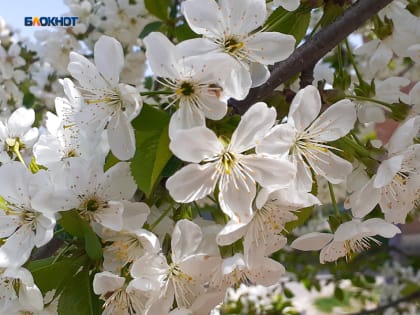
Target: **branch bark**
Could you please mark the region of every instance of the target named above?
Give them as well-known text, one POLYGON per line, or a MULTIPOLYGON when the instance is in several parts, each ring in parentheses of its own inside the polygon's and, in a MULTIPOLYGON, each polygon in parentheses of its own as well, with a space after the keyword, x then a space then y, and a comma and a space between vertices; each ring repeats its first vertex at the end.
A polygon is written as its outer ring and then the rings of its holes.
POLYGON ((317 33, 304 44, 296 49, 286 60, 276 63, 269 79, 261 86, 251 89, 248 95, 245 99, 240 101, 233 99, 229 99, 229 106, 233 107, 236 113, 242 114, 255 103, 262 100, 271 95, 275 88, 302 71, 314 64, 350 34, 361 26, 368 20, 386 6, 394 0, 359 0, 344 12, 343 15, 317 33))
POLYGON ((383 305, 371 310, 367 310, 356 313, 352 313, 347 315, 366 315, 383 314, 383 313, 387 308, 394 307, 402 303, 411 301, 420 298, 420 290, 418 290, 409 295, 393 301, 387 304, 383 305))

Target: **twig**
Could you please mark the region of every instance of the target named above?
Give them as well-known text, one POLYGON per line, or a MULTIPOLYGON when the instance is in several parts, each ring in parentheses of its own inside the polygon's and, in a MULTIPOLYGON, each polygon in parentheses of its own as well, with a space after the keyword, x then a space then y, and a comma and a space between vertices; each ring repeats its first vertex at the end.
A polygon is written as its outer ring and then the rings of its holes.
POLYGON ((269 79, 261 86, 251 89, 248 95, 244 100, 240 101, 229 99, 229 105, 233 107, 236 113, 242 114, 256 102, 264 99, 272 93, 275 88, 286 81, 318 61, 327 53, 344 39, 387 5, 393 0, 376 0, 372 1, 360 0, 349 8, 338 18, 333 22, 317 33, 304 44, 296 49, 289 58, 281 62, 276 63, 269 79))
POLYGON ((397 306, 398 304, 406 302, 420 298, 420 290, 419 290, 412 293, 411 294, 401 298, 393 301, 387 304, 383 305, 371 310, 365 310, 355 313, 351 313, 346 315, 367 315, 378 314, 382 314, 384 313, 382 312, 391 307, 397 306))

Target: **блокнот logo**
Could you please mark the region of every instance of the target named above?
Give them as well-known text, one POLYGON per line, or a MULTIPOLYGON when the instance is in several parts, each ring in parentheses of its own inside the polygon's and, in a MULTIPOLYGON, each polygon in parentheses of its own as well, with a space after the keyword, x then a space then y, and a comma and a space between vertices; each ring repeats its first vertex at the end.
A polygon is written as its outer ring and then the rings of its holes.
POLYGON ((79 18, 75 16, 55 17, 48 17, 44 16, 40 17, 34 16, 36 17, 25 17, 24 21, 24 25, 27 26, 75 26, 78 19, 79 18))

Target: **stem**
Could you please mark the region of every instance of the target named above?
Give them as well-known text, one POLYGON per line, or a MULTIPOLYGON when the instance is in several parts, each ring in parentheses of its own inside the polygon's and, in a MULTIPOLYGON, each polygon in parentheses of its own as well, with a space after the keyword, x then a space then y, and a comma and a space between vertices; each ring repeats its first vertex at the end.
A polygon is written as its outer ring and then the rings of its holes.
POLYGON ((340 210, 338 208, 335 196, 334 190, 332 185, 328 180, 328 184, 330 195, 331 201, 336 214, 336 215, 340 215, 340 210))
POLYGON ((13 147, 13 151, 16 155, 19 161, 26 167, 27 167, 25 161, 23 159, 19 150, 19 144, 17 141, 16 143, 13 147))
POLYGON ((152 230, 153 232, 153 230, 167 215, 172 209, 172 207, 170 207, 162 213, 156 221, 151 224, 149 228, 151 232, 152 230))
POLYGON ((359 83, 363 82, 363 79, 361 75, 355 62, 351 48, 347 39, 346 37, 345 42, 346 47, 348 54, 348 56, 349 60, 353 67, 356 73, 356 75, 358 79, 359 83))
POLYGON ((393 106, 391 104, 375 99, 368 98, 368 97, 352 95, 346 95, 345 98, 348 98, 358 100, 371 102, 379 104, 384 106, 388 109, 389 109, 393 106))
POLYGON ((337 46, 337 50, 338 66, 338 72, 340 73, 340 77, 342 75, 343 71, 343 65, 342 50, 341 43, 337 46))
POLYGON ((165 95, 169 95, 174 93, 171 91, 150 91, 148 92, 141 92, 140 95, 143 96, 148 96, 165 95))
POLYGON ((319 60, 332 49, 336 46, 350 34, 361 26, 368 20, 391 2, 393 0, 377 0, 373 1, 359 0, 346 10, 343 15, 327 26, 319 31, 305 43, 299 47, 285 60, 275 64, 269 79, 265 83, 258 87, 251 89, 248 95, 245 99, 240 101, 232 99, 229 100, 229 106, 233 107, 236 113, 243 114, 255 103, 263 100, 270 96, 277 87, 319 60))

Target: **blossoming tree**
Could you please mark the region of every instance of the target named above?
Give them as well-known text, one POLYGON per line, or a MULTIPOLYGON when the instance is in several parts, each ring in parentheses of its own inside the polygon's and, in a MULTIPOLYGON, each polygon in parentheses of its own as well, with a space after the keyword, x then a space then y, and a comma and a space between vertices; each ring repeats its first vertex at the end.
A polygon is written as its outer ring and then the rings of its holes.
MULTIPOLYGON (((22 38, 0 19, 0 314, 115 315, 298 314, 288 282, 303 282, 307 288, 322 289, 318 274, 328 273, 337 299, 345 299, 341 281, 349 278, 353 284, 353 298, 362 309, 385 267, 413 264, 415 274, 420 261, 418 256, 406 252, 397 238, 406 224, 418 218, 420 191, 420 66, 420 3, 415 0, 184 0, 67 0, 68 15, 80 18, 75 26, 36 31, 35 42, 22 38), (253 300, 248 296, 269 289, 278 296, 261 307, 263 297, 253 300), (241 292, 254 302, 244 303, 241 292), (379 127, 388 125, 385 136, 379 127)), ((384 295, 375 312, 418 311, 412 302, 420 297, 420 284, 409 277, 393 277, 401 280, 392 294, 384 295)))

